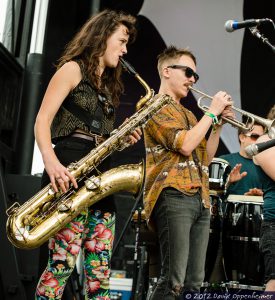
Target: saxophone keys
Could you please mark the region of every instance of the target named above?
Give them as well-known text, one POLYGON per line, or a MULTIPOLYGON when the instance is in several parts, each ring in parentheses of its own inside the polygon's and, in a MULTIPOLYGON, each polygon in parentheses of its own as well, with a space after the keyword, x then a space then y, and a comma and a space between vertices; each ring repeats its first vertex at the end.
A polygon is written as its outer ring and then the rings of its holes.
POLYGON ((69 164, 67 168, 70 172, 74 170, 77 170, 79 166, 78 162, 73 162, 69 164))
POLYGON ((58 206, 58 211, 61 212, 66 212, 70 210, 72 206, 73 202, 72 200, 66 200, 66 203, 65 201, 59 205, 58 206))
POLYGON ((41 209, 43 213, 47 212, 50 208, 52 204, 50 202, 46 202, 42 207, 42 209, 41 209))
POLYGON ((98 177, 93 176, 91 177, 85 181, 85 185, 88 190, 95 190, 100 188, 101 184, 101 179, 98 177))
POLYGON ((48 193, 48 195, 54 195, 55 193, 56 192, 52 189, 54 188, 49 188, 48 193))

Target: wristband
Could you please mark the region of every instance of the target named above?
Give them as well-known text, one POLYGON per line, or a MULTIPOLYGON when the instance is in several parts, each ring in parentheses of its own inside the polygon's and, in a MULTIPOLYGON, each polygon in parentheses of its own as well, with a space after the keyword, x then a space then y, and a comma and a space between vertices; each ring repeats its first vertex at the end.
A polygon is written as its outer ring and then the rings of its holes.
POLYGON ((219 121, 216 115, 214 115, 214 114, 207 111, 204 113, 204 114, 212 118, 212 122, 214 126, 215 125, 219 123, 219 121))

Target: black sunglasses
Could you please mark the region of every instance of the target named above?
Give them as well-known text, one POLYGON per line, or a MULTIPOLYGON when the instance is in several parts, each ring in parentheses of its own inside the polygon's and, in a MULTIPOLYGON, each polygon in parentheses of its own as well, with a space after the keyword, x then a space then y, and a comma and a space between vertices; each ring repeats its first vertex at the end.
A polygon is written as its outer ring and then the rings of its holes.
POLYGON ((254 140, 256 140, 261 136, 259 134, 255 134, 251 133, 253 134, 243 134, 248 137, 249 137, 254 140))
POLYGON ((195 80, 195 84, 199 79, 199 75, 195 72, 189 67, 181 65, 169 65, 171 66, 167 66, 167 68, 180 69, 184 71, 185 71, 185 75, 187 78, 191 78, 193 76, 195 80))

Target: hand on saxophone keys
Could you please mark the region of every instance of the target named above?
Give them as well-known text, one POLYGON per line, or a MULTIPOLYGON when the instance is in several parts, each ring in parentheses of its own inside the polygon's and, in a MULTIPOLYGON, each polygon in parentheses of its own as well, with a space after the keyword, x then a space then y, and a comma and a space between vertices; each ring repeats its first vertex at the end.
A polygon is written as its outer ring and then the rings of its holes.
POLYGON ((129 143, 132 145, 138 142, 141 138, 142 132, 140 128, 136 128, 132 133, 133 134, 129 135, 129 143))
MULTIPOLYGON (((125 147, 121 146, 119 150, 122 150, 128 146, 133 145, 138 142, 141 138, 142 134, 142 130, 138 127, 132 131, 132 133, 125 137, 124 140, 125 147)), ((126 122, 130 119, 126 118, 123 124, 128 123, 126 122)))
POLYGON ((75 188, 79 188, 78 187, 76 180, 72 174, 68 171, 68 169, 64 166, 57 160, 52 159, 47 162, 45 160, 45 167, 46 171, 49 176, 51 183, 54 192, 59 192, 61 188, 61 192, 65 192, 69 189, 71 182, 75 188))

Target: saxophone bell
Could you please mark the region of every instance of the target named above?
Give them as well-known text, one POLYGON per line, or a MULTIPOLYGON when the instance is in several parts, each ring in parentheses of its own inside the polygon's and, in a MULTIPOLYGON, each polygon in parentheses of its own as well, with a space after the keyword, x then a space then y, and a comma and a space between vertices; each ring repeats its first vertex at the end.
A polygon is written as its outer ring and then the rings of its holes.
MULTIPOLYGON (((60 201, 51 203, 51 208, 45 212, 37 211, 36 215, 33 213, 30 217, 24 208, 37 199, 31 199, 26 203, 12 211, 8 218, 6 227, 8 238, 13 245, 22 249, 32 249, 40 246, 55 234, 82 211, 104 198, 115 193, 122 191, 126 191, 135 195, 139 194, 142 189, 144 178, 144 170, 143 163, 135 164, 124 165, 110 170, 94 178, 90 178, 91 181, 95 181, 100 184, 96 189, 88 187, 85 185, 74 194, 64 198, 60 201)), ((30 208, 28 211, 31 212, 30 208)))

